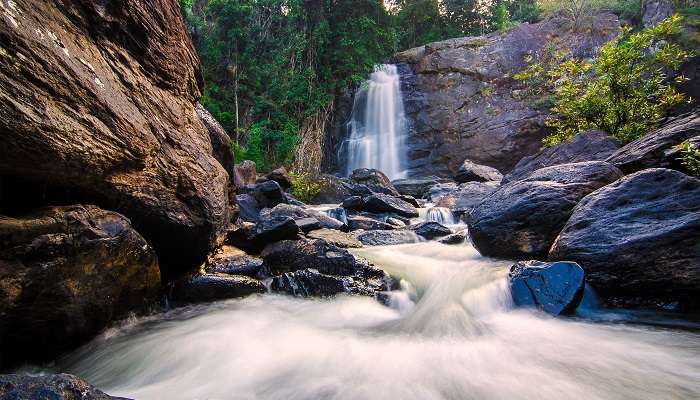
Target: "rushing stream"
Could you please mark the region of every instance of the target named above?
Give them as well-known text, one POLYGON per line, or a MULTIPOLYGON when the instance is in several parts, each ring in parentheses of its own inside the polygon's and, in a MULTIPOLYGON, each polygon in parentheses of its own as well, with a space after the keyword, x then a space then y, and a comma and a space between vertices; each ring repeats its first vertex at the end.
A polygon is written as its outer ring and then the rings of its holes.
POLYGON ((405 399, 700 399, 700 335, 696 329, 676 329, 610 321, 624 318, 624 314, 600 314, 598 322, 582 318, 553 318, 534 311, 513 309, 506 281, 508 262, 491 260, 480 256, 470 245, 448 246, 431 241, 414 244, 354 250, 402 279, 403 290, 393 294, 390 309, 369 298, 342 296, 327 300, 294 298, 280 295, 266 295, 174 310, 159 316, 132 321, 108 331, 88 345, 57 362, 55 369, 75 373, 111 394, 144 399, 405 399))
POLYGON ((399 76, 396 65, 384 64, 376 67, 370 78, 360 89, 355 96, 351 119, 348 125, 350 135, 342 144, 340 151, 347 160, 346 169, 347 176, 356 168, 375 168, 383 172, 391 179, 403 178, 405 174, 404 170, 406 122, 400 87, 399 76))

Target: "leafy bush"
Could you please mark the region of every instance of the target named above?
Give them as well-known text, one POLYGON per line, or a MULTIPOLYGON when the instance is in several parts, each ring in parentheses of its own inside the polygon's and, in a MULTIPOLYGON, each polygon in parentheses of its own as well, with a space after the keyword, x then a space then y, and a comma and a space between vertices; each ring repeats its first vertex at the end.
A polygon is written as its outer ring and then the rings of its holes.
POLYGON ((682 164, 687 170, 691 175, 700 177, 700 150, 693 146, 690 141, 686 141, 681 144, 681 151, 682 155, 681 160, 682 164))
POLYGON ((314 182, 307 174, 291 172, 290 177, 292 182, 291 193, 295 198, 303 202, 307 203, 311 202, 321 189, 320 183, 314 182))
POLYGON ((598 57, 592 61, 569 58, 548 72, 549 82, 554 88, 556 103, 552 110, 556 114, 546 122, 556 131, 543 142, 547 145, 554 145, 583 131, 591 129, 599 129, 607 132, 623 142, 628 142, 642 136, 663 117, 668 109, 684 101, 685 97, 674 89, 667 80, 666 71, 675 71, 690 55, 674 42, 674 38, 681 32, 680 16, 673 16, 655 26, 638 33, 631 33, 630 28, 624 28, 619 36, 601 47, 598 57))

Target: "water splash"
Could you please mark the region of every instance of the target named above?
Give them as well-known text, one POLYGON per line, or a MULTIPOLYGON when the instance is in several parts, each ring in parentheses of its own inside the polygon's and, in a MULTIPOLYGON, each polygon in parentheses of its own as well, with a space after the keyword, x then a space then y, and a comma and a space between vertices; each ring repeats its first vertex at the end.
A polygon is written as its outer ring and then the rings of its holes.
POLYGON ((349 176, 353 170, 359 168, 374 168, 384 172, 391 180, 405 177, 405 152, 404 143, 406 131, 406 121, 400 88, 400 81, 396 65, 390 64, 385 64, 376 66, 368 81, 361 88, 355 96, 351 120, 348 125, 350 135, 341 145, 340 150, 345 153, 347 161, 345 172, 349 176))
POLYGON ((444 225, 450 225, 455 224, 455 219, 453 213, 448 208, 442 207, 432 207, 427 210, 426 219, 428 221, 432 221, 437 222, 444 225))

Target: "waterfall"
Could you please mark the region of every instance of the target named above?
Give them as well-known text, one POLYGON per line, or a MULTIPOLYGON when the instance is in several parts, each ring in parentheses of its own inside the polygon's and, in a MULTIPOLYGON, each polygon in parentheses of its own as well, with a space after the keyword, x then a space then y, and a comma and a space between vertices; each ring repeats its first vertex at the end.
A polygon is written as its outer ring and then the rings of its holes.
POLYGON ((432 221, 437 222, 444 225, 449 224, 454 224, 455 222, 454 217, 452 213, 448 208, 442 207, 433 207, 427 210, 426 221, 432 221))
POLYGON ((348 124, 350 135, 341 145, 340 150, 345 152, 347 161, 345 172, 349 176, 355 168, 374 168, 384 172, 391 180, 405 177, 404 148, 404 138, 406 130, 406 122, 400 87, 399 76, 396 65, 390 64, 384 64, 376 66, 368 81, 363 85, 356 95, 354 101, 351 120, 348 124))

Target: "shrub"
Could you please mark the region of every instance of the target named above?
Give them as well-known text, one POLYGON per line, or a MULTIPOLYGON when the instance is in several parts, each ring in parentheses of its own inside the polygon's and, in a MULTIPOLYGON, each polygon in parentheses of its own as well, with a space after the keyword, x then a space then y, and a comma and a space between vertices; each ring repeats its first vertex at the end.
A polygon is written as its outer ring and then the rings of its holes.
POLYGON ((310 203, 321 190, 321 186, 318 182, 314 182, 307 174, 291 172, 290 175, 292 183, 291 192, 294 197, 299 200, 306 203, 310 203))
POLYGON ((672 40, 681 32, 680 16, 673 16, 655 26, 634 34, 626 27, 619 36, 601 47, 598 57, 592 61, 569 58, 547 73, 553 85, 556 103, 552 109, 556 116, 548 119, 547 123, 555 132, 544 140, 545 145, 554 145, 580 132, 591 129, 599 129, 607 132, 623 142, 628 142, 642 136, 663 117, 668 109, 683 102, 686 98, 669 84, 665 71, 676 71, 690 55, 672 40))
POLYGON ((681 144, 681 160, 682 164, 687 170, 689 174, 695 176, 700 177, 700 150, 691 144, 690 141, 686 141, 681 144))

